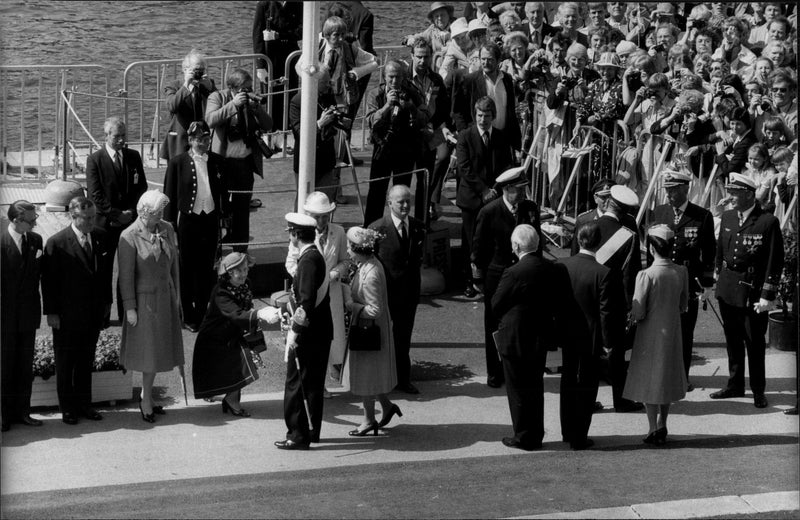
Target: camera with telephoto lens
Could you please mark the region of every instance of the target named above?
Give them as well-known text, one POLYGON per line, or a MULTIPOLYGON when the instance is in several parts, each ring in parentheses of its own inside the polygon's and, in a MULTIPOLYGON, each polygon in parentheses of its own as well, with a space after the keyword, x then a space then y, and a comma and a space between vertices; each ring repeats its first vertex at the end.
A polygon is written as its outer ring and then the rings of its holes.
POLYGON ((763 112, 768 112, 773 110, 773 106, 772 102, 768 98, 764 97, 763 96, 759 106, 763 112))
POLYGON ((551 63, 546 57, 540 56, 535 59, 531 64, 529 71, 533 78, 542 78, 546 76, 546 71, 550 69, 551 63))
POLYGON ((346 131, 349 131, 352 126, 353 121, 347 114, 344 110, 340 108, 335 106, 330 107, 331 112, 334 117, 334 122, 332 123, 335 128, 346 131))
POLYGON ((657 91, 654 89, 649 87, 645 89, 644 94, 644 98, 647 99, 655 97, 657 97, 657 91))
POLYGON ((268 96, 266 95, 257 94, 250 92, 246 92, 249 101, 259 103, 263 105, 266 105, 268 101, 268 96))
POLYGON ((205 70, 203 69, 194 69, 192 78, 193 80, 198 81, 202 80, 205 74, 205 70))

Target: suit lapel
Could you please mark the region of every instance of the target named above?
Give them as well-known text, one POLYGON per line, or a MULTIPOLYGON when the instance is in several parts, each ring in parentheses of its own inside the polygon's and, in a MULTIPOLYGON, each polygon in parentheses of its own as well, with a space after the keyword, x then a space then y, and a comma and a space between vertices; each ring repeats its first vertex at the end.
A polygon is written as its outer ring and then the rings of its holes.
POLYGON ((70 245, 73 250, 73 254, 79 258, 86 269, 91 272, 93 271, 86 253, 81 246, 77 237, 72 229, 70 229, 67 234, 67 239, 70 245))

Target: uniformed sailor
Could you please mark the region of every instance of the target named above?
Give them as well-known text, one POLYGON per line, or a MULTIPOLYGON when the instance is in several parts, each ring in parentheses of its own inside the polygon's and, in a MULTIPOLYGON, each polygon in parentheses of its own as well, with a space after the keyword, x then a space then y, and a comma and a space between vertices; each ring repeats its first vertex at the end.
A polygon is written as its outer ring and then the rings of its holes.
POLYGON ((578 253, 580 248, 577 239, 578 231, 585 223, 598 220, 605 212, 610 194, 610 188, 616 184, 612 179, 605 178, 598 181, 592 186, 592 191, 596 207, 580 214, 576 218, 571 245, 571 251, 570 255, 573 256, 578 253))
MULTIPOLYGON (((699 301, 705 301, 710 294, 714 281, 713 276, 716 247, 713 217, 709 211, 688 201, 688 195, 691 175, 676 171, 665 171, 663 185, 667 193, 667 203, 656 207, 653 212, 652 224, 666 224, 675 234, 671 257, 674 264, 686 266, 689 274, 690 294, 687 312, 681 314, 681 320, 684 364, 687 380, 691 363, 694 330, 697 320, 699 301)), ((693 385, 689 383, 687 391, 693 390, 693 385)), ((648 256, 648 264, 652 262, 652 257, 648 256)))
POLYGON ((716 296, 718 300, 727 344, 729 379, 725 388, 709 395, 714 399, 744 397, 745 372, 744 361, 747 352, 750 381, 755 407, 764 409, 768 404, 765 394, 765 335, 768 323, 768 311, 773 307, 784 261, 783 241, 779 223, 776 217, 762 210, 755 197, 756 185, 752 179, 738 173, 731 173, 726 188, 733 203, 733 209, 724 212, 721 219, 715 264, 717 275, 716 296))

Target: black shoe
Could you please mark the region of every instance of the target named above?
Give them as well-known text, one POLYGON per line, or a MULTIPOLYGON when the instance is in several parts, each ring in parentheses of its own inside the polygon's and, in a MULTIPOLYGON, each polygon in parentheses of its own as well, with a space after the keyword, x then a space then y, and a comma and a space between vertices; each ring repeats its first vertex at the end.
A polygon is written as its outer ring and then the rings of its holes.
POLYGON ((43 425, 43 421, 33 418, 29 415, 23 415, 18 422, 25 425, 30 426, 34 426, 34 427, 43 425))
POLYGON ((542 448, 542 444, 534 445, 521 444, 518 440, 512 437, 503 437, 502 442, 505 446, 522 450, 527 451, 534 451, 542 448))
POLYGON ((667 427, 663 427, 658 429, 654 432, 653 444, 657 446, 662 446, 666 443, 667 431, 667 427))
POLYGON ((77 425, 78 423, 78 419, 76 415, 71 413, 63 413, 62 416, 62 420, 65 424, 72 425, 77 425))
POLYGON ((183 327, 193 333, 197 333, 199 329, 199 327, 194 323, 184 323, 183 327))
POLYGON ((503 379, 498 378, 494 377, 488 377, 487 380, 487 386, 491 387, 492 388, 500 388, 503 384, 504 383, 503 379))
POLYGON ((794 407, 793 407, 784 411, 783 413, 786 415, 798 415, 798 407, 796 406, 794 407))
POLYGON ((593 409, 593 413, 595 413, 603 410, 604 408, 603 404, 601 402, 597 401, 594 404, 593 409))
POLYGON ((687 392, 692 392, 695 388, 694 386, 690 381, 687 385, 687 392))
POLYGON ((409 394, 419 394, 420 392, 416 386, 409 382, 405 383, 399 384, 394 388, 397 390, 409 394))
POLYGON ((226 413, 230 412, 233 415, 239 417, 251 417, 251 414, 243 408, 235 409, 227 402, 224 397, 222 400, 222 412, 226 413))
POLYGON ((726 388, 712 393, 708 396, 712 399, 718 399, 737 398, 744 397, 744 390, 739 391, 730 388, 726 388))
POLYGON ((363 429, 356 429, 348 432, 348 436, 353 436, 362 437, 368 435, 372 431, 375 437, 378 435, 379 425, 377 422, 373 421, 373 422, 363 429))
POLYGON ((320 435, 318 434, 312 434, 310 441, 310 443, 315 443, 317 444, 321 442, 320 439, 320 435))
POLYGON ((644 438, 643 439, 643 443, 647 444, 651 444, 651 445, 655 443, 656 434, 658 430, 651 432, 644 438))
POLYGON ((274 445, 279 449, 286 450, 309 450, 309 444, 303 444, 290 440, 283 440, 281 441, 275 441, 274 445))
POLYGON ((644 405, 642 403, 632 402, 629 402, 618 405, 620 406, 615 406, 615 413, 631 413, 640 411, 644 409, 644 405))
POLYGON ((580 451, 588 449, 594 446, 594 441, 588 438, 581 441, 570 444, 571 449, 575 451, 580 451))
POLYGON ((757 408, 765 408, 768 406, 768 402, 764 394, 763 393, 759 393, 754 395, 754 406, 757 408))
POLYGON ((263 203, 259 198, 254 198, 250 200, 249 206, 251 209, 255 209, 260 208, 263 204, 263 203))
POLYGON ((399 407, 393 403, 389 411, 385 413, 381 420, 377 425, 382 428, 386 426, 390 422, 394 415, 398 415, 400 417, 404 416, 399 407))
POLYGON ((471 285, 473 284, 469 284, 466 288, 464 292, 464 296, 467 298, 473 298, 477 296, 478 294, 477 290, 471 285))
POLYGON ((147 414, 144 413, 141 400, 140 400, 139 404, 139 408, 143 421, 150 423, 155 423, 155 418, 153 413, 147 414))
POLYGON ((103 418, 101 414, 95 410, 91 408, 85 408, 80 414, 87 419, 94 421, 99 421, 103 418))

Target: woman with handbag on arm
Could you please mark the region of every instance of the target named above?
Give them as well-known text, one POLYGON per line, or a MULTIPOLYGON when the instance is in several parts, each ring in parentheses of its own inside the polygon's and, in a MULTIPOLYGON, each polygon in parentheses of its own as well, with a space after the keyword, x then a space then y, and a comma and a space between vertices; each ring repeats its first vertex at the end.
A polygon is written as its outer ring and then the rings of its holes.
MULTIPOLYGON (((209 305, 199 330, 194 349, 192 372, 195 398, 209 398, 223 393, 222 411, 240 417, 250 417, 250 413, 240 406, 241 389, 256 380, 259 375, 245 337, 251 333, 262 334, 258 331, 259 319, 252 303, 252 294, 247 277, 250 268, 255 263, 247 254, 234 252, 224 257, 218 265, 218 282, 212 291, 209 305)), ((261 350, 255 345, 256 352, 261 350)))
POLYGON ((349 255, 358 267, 351 284, 350 291, 345 290, 345 306, 352 313, 348 340, 349 360, 345 370, 349 370, 350 391, 354 394, 363 398, 364 419, 357 429, 349 432, 349 436, 364 436, 371 432, 378 435, 378 429, 387 425, 395 414, 402 417, 401 409, 389 400, 388 393, 397 385, 397 378, 391 320, 389 312, 386 276, 382 264, 374 255, 376 244, 382 237, 378 232, 356 226, 349 229, 347 233, 349 255), (382 417, 379 423, 375 417, 375 398, 381 403, 382 417))

